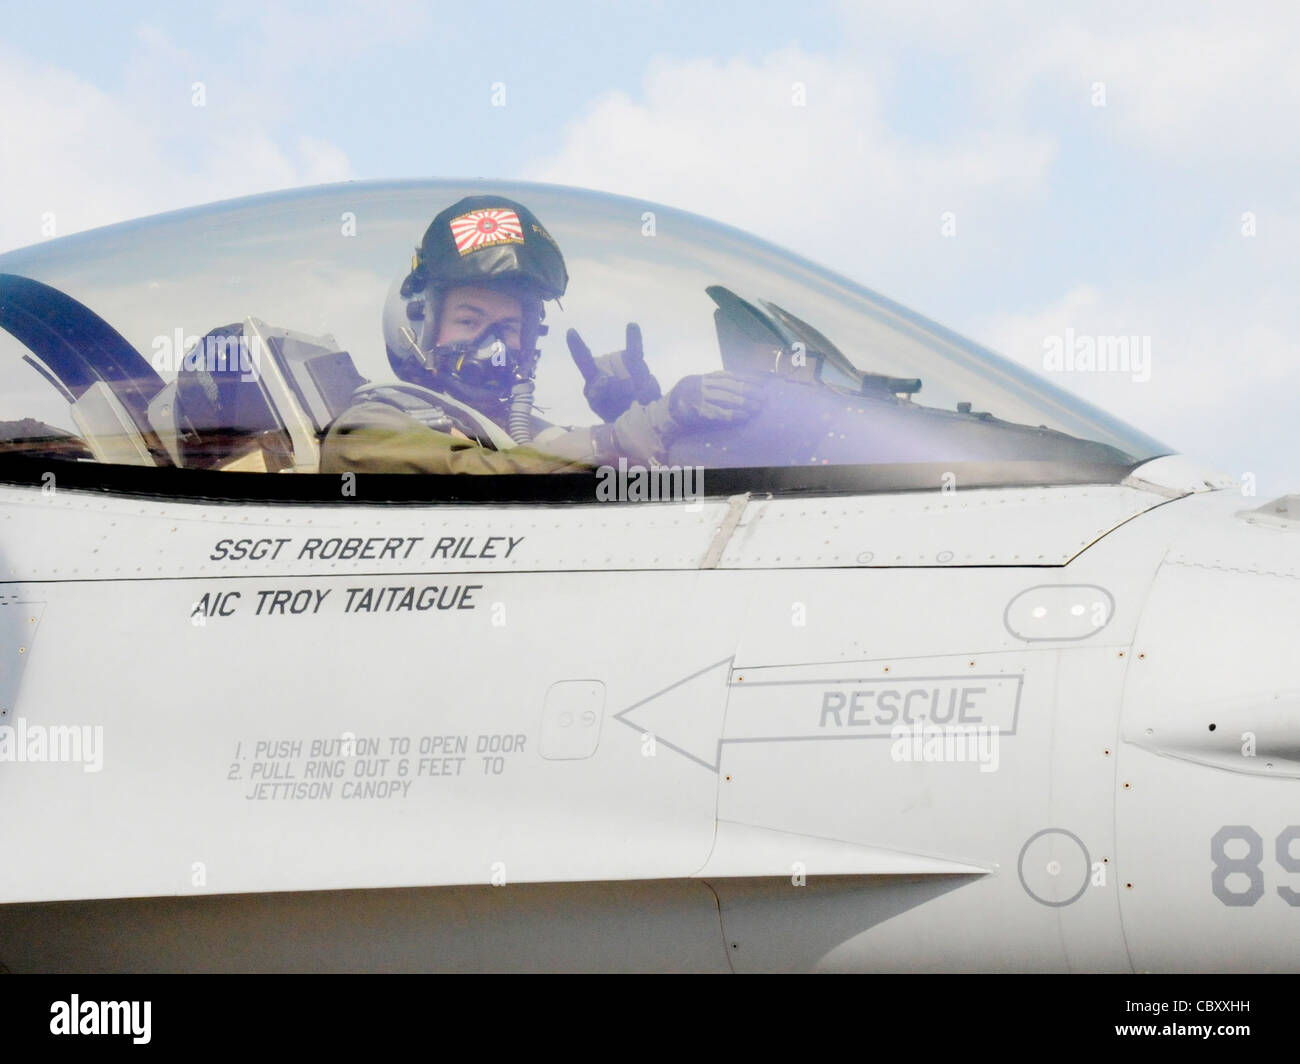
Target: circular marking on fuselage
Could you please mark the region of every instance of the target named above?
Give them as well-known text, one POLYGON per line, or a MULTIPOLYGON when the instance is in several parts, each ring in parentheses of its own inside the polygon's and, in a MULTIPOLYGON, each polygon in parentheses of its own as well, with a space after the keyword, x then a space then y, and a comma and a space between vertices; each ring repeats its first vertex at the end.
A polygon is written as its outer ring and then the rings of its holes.
POLYGON ((1034 900, 1051 907, 1064 907, 1081 898, 1089 883, 1091 871, 1091 859, 1086 847, 1079 837, 1066 829, 1048 828, 1031 835, 1021 849, 1018 861, 1018 873, 1022 886, 1034 900))

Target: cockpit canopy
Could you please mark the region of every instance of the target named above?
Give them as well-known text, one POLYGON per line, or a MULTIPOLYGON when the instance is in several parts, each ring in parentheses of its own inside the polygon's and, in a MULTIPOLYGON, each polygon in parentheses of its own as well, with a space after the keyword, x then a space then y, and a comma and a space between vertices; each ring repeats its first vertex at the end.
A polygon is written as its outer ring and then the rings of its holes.
POLYGON ((321 438, 360 386, 393 381, 381 320, 387 293, 410 269, 411 253, 433 216, 465 195, 489 192, 523 202, 542 220, 563 252, 571 280, 562 303, 549 305, 536 375, 536 414, 555 426, 596 424, 563 337, 572 326, 597 353, 621 348, 628 321, 640 324, 648 363, 665 392, 683 376, 726 370, 763 380, 773 400, 761 419, 677 441, 670 460, 712 469, 751 470, 752 488, 813 486, 819 471, 838 470, 861 490, 934 487, 935 468, 977 470, 979 484, 1105 482, 1169 449, 1033 374, 856 284, 738 231, 668 208, 575 189, 480 182, 404 182, 335 186, 224 203, 97 230, 0 256, 0 478, 6 455, 133 468, 316 473, 321 438))

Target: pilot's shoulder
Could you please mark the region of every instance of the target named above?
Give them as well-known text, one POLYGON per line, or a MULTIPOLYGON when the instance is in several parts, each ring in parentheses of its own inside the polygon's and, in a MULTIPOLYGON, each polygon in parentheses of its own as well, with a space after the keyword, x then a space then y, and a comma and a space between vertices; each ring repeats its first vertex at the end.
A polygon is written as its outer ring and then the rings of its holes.
POLYGON ((449 429, 442 431, 394 405, 374 399, 351 404, 331 425, 321 443, 320 468, 321 473, 359 472, 374 473, 442 473, 449 472, 447 456, 455 449, 456 441, 449 429))
POLYGON ((412 385, 366 385, 353 394, 350 404, 331 426, 330 433, 353 431, 360 428, 386 428, 403 429, 412 420, 426 428, 442 432, 450 431, 454 422, 437 400, 436 394, 412 385))

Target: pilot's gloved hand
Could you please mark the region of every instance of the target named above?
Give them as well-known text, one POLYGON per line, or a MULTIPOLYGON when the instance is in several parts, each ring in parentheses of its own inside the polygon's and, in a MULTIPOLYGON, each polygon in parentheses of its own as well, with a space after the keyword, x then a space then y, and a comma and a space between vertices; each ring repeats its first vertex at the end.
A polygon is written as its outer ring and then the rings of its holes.
POLYGON ((747 421, 763 408, 763 389, 757 383, 727 372, 716 372, 705 375, 686 376, 674 386, 667 397, 667 408, 673 424, 668 431, 673 435, 720 425, 747 421))
POLYGON ((634 404, 612 423, 581 430, 587 454, 602 462, 612 462, 621 456, 640 461, 664 459, 671 444, 682 436, 696 431, 740 424, 752 418, 764 405, 764 390, 758 382, 724 372, 684 377, 667 396, 646 404, 634 404))
POLYGON ((639 326, 635 323, 627 323, 625 350, 593 358, 590 350, 575 329, 568 330, 566 338, 573 359, 585 379, 584 394, 592 410, 607 423, 614 421, 635 403, 648 404, 661 398, 662 393, 658 382, 645 363, 639 326))

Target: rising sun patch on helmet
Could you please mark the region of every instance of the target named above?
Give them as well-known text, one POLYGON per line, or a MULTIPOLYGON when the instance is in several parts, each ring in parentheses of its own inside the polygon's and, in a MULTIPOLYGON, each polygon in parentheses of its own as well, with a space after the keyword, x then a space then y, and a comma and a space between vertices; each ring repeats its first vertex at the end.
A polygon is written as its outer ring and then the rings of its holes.
POLYGON ((452 219, 449 225, 457 250, 463 256, 480 249, 502 244, 524 244, 523 228, 515 211, 504 208, 488 208, 471 211, 452 219))

